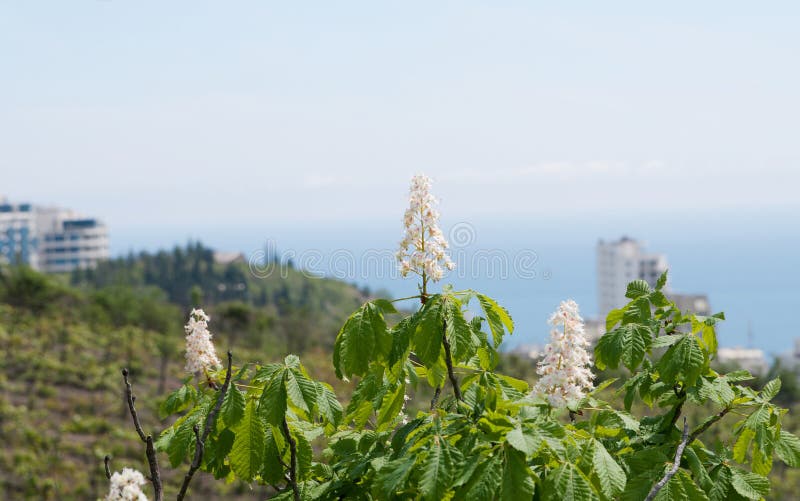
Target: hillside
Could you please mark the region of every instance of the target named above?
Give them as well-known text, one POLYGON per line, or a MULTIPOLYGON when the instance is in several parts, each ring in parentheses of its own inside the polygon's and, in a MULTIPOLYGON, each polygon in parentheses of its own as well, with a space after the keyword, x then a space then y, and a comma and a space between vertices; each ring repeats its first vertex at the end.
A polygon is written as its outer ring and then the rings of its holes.
MULTIPOLYGON (((0 438, 4 445, 0 457, 0 499, 97 499, 108 489, 103 472, 103 457, 110 453, 115 470, 129 465, 141 468, 144 453, 123 402, 121 368, 129 367, 144 427, 155 433, 166 426, 157 416, 158 403, 187 376, 183 370, 183 324, 187 304, 174 304, 156 282, 121 276, 105 284, 82 281, 79 286, 68 286, 64 277, 50 277, 23 268, 0 270, 0 343, 6 355, 0 361, 0 438)), ((290 350, 304 354, 307 366, 321 378, 336 383, 329 368, 329 349, 342 322, 365 299, 360 291, 349 285, 332 280, 308 278, 287 267, 284 276, 257 280, 241 274, 253 295, 220 298, 213 293, 214 281, 186 281, 184 286, 202 296, 215 298, 206 304, 218 348, 231 348, 238 360, 278 361, 290 350), (251 298, 267 297, 263 304, 251 298)), ((256 492, 241 484, 229 485, 200 476, 195 486, 205 499, 252 499, 256 492)), ((170 493, 184 472, 165 469, 165 486, 170 493)), ((243 271, 241 265, 213 266, 212 277, 243 271)), ((133 263, 132 269, 144 267, 144 259, 133 263)))

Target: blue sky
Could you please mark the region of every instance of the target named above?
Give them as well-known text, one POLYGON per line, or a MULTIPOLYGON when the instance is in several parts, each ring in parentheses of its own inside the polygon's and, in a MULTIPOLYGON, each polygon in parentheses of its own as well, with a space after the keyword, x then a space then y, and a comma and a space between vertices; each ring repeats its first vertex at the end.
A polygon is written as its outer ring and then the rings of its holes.
POLYGON ((112 2, 10 2, 0 5, 0 192, 16 199, 65 205, 102 217, 115 229, 218 227, 280 221, 397 221, 404 205, 407 180, 416 171, 433 176, 445 213, 456 220, 473 218, 535 220, 563 217, 606 218, 631 210, 681 214, 775 214, 790 220, 799 215, 800 155, 796 139, 800 102, 798 7, 797 3, 675 2, 661 6, 626 3, 539 5, 529 2, 112 2))

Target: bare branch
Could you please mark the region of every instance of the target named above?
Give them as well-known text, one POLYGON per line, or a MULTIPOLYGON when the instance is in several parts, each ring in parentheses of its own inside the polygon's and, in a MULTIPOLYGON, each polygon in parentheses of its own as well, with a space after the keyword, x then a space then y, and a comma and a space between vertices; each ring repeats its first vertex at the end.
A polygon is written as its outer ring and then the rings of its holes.
POLYGON ((216 418, 221 408, 222 403, 230 386, 232 366, 232 354, 229 350, 227 353, 228 363, 225 380, 222 387, 219 391, 214 408, 210 411, 206 418, 204 429, 201 436, 199 427, 196 423, 193 428, 196 440, 195 453, 189 469, 184 478, 184 480, 177 498, 178 501, 182 501, 186 494, 189 485, 195 472, 200 467, 204 453, 206 439, 215 425, 216 418))
POLYGON ((652 501, 658 493, 671 479, 679 470, 681 458, 685 448, 689 442, 689 436, 687 419, 684 416, 684 423, 682 439, 677 448, 673 464, 661 480, 658 481, 652 488, 645 499, 645 501, 652 501))
POLYGON ((110 480, 111 476, 110 465, 109 467, 110 459, 111 459, 109 455, 104 456, 104 465, 106 478, 110 480))
POLYGON ((126 367, 122 372, 125 384, 126 398, 136 431, 140 438, 146 445, 146 456, 148 460, 150 472, 149 478, 154 488, 155 501, 163 501, 163 491, 157 457, 151 435, 145 435, 139 420, 138 414, 135 407, 135 397, 133 394, 132 387, 128 378, 129 372, 126 367))

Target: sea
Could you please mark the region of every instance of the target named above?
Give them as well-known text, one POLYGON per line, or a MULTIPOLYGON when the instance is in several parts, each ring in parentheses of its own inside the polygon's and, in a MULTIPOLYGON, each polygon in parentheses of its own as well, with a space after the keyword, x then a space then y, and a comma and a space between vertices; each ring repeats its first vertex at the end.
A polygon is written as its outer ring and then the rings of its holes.
MULTIPOLYGON (((562 299, 577 300, 586 319, 597 316, 595 250, 599 239, 614 240, 624 236, 641 241, 649 252, 665 254, 669 263, 669 288, 673 292, 707 294, 713 311, 722 311, 727 315, 718 332, 720 346, 762 348, 768 356, 776 356, 794 349, 795 340, 799 338, 798 315, 800 308, 800 226, 795 211, 757 211, 744 209, 720 211, 685 212, 631 216, 625 213, 567 216, 557 219, 479 217, 468 220, 442 220, 442 228, 451 245, 450 250, 457 268, 431 287, 434 291, 451 284, 456 290, 473 289, 493 297, 510 311, 516 329, 504 344, 504 349, 547 342, 549 332, 546 320, 562 299)), ((235 224, 204 227, 158 228, 112 227, 112 253, 122 255, 132 251, 163 249, 197 240, 217 250, 242 252, 252 264, 253 274, 269 272, 258 265, 266 255, 289 261, 312 277, 328 277, 343 280, 398 299, 419 293, 416 277, 399 277, 394 254, 403 230, 401 223, 394 221, 235 224)))

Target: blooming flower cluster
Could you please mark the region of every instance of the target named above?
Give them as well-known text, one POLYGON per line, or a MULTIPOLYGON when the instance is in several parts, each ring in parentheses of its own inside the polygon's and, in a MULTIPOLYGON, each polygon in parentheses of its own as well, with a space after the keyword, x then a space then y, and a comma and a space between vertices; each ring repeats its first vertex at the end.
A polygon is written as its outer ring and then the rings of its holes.
POLYGON ((147 498, 140 488, 146 484, 143 474, 134 469, 128 468, 123 468, 122 472, 114 472, 110 478, 110 489, 108 494, 105 499, 107 501, 147 501, 147 498))
POLYGON ((209 316, 201 309, 193 309, 190 315, 189 320, 185 327, 186 335, 186 371, 193 374, 204 372, 210 369, 219 368, 221 364, 211 339, 212 336, 208 329, 209 316))
POLYGON ((550 343, 546 346, 544 357, 539 363, 537 373, 541 376, 534 387, 533 394, 547 399, 553 407, 565 407, 568 403, 580 400, 593 388, 592 380, 594 376, 590 370, 591 360, 586 348, 589 344, 585 335, 583 319, 580 317, 577 303, 572 300, 562 302, 548 322, 553 326, 550 343))
POLYGON ((409 206, 404 215, 405 234, 397 254, 401 274, 405 277, 411 272, 425 276, 437 282, 444 276, 444 269, 451 270, 456 267, 446 252, 448 244, 438 225, 439 213, 435 208, 437 201, 434 196, 430 193, 431 181, 426 175, 415 175, 411 182, 409 206))

